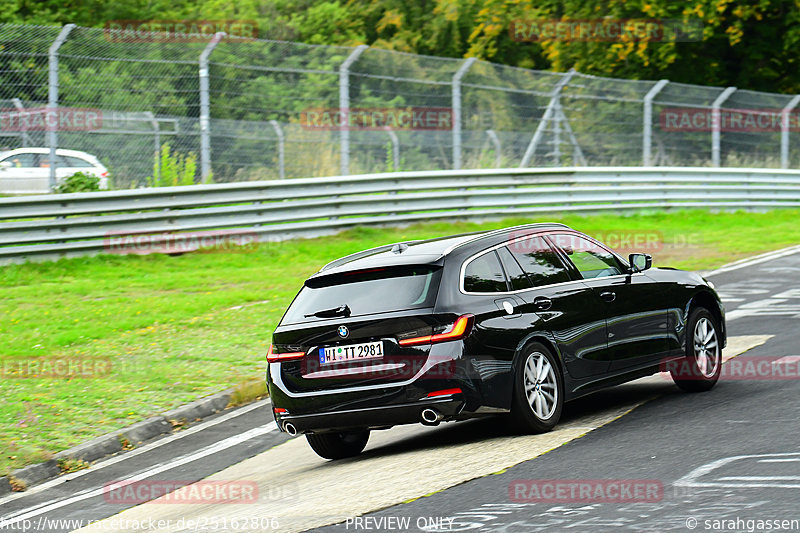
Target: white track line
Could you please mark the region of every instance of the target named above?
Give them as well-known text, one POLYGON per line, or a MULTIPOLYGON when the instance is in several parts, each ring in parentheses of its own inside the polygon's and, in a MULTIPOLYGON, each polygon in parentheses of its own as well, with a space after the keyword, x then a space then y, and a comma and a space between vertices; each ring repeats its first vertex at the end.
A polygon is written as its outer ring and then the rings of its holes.
POLYGON ((704 275, 704 277, 707 277, 724 273, 755 265, 776 259, 792 255, 800 252, 800 246, 793 246, 787 248, 762 254, 725 265, 704 275))
POLYGON ((181 431, 117 456, 110 458, 92 466, 88 469, 61 476, 34 487, 31 490, 12 494, 0 499, 0 506, 11 501, 38 493, 58 485, 97 471, 134 457, 175 441, 184 438, 260 408, 268 409, 271 404, 269 398, 237 409, 218 417, 191 427, 185 430, 181 431))
MULTIPOLYGON (((273 422, 264 426, 254 428, 241 434, 230 437, 192 453, 180 457, 129 477, 114 481, 128 481, 133 482, 145 479, 226 449, 251 439, 277 430, 277 425, 273 422)), ((105 489, 101 487, 57 502, 21 510, 2 519, 4 527, 8 527, 16 523, 47 512, 52 511, 79 501, 102 495, 105 489)))

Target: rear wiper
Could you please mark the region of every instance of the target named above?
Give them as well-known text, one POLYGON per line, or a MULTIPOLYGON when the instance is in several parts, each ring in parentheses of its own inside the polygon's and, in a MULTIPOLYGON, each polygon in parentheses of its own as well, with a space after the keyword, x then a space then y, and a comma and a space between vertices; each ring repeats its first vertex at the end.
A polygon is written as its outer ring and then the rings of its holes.
POLYGON ((344 304, 335 308, 326 309, 314 312, 314 313, 304 315, 305 318, 313 317, 322 318, 328 318, 340 316, 349 317, 351 313, 351 311, 348 305, 344 304))

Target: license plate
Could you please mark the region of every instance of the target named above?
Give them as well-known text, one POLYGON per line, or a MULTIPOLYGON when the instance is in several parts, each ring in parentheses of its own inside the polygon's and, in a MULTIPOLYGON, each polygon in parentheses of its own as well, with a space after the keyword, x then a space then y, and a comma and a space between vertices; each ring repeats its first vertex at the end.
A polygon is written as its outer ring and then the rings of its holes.
POLYGON ((338 346, 319 348, 319 359, 321 364, 379 358, 383 357, 383 345, 382 341, 375 342, 338 346))

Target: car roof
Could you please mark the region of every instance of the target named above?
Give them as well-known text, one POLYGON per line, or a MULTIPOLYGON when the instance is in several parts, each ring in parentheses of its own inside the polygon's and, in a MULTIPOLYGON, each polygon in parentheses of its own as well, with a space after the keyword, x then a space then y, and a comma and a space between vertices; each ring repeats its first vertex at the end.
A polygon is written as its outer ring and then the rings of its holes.
MULTIPOLYGON (((48 154, 51 149, 44 147, 24 147, 6 151, 0 153, 0 157, 22 153, 48 154)), ((97 160, 96 156, 81 151, 66 149, 57 149, 55 154, 65 156, 72 156, 97 160)))
POLYGON ((407 241, 384 245, 352 254, 335 260, 322 267, 312 278, 320 276, 365 269, 390 266, 435 264, 451 252, 465 246, 478 243, 483 240, 510 232, 529 229, 533 230, 560 229, 569 227, 559 223, 535 223, 493 230, 469 233, 424 240, 407 241))

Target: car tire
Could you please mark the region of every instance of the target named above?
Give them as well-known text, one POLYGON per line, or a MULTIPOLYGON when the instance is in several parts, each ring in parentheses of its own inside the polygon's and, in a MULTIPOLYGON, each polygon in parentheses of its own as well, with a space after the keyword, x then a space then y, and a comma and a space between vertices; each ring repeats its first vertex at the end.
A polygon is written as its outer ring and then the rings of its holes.
POLYGON ((515 371, 511 415, 511 422, 516 429, 525 433, 541 433, 549 431, 557 424, 562 412, 564 401, 564 387, 559 365, 556 359, 546 347, 538 343, 532 343, 525 347, 519 360, 519 368, 515 371))
POLYGON ((320 433, 318 434, 306 434, 306 439, 313 450, 321 457, 327 459, 336 460, 356 456, 360 454, 364 449, 369 438, 369 430, 361 431, 320 433))
POLYGON ((722 347, 720 341, 720 329, 716 319, 706 308, 698 307, 691 311, 687 322, 686 337, 686 351, 685 358, 670 364, 670 372, 673 380, 678 387, 687 392, 703 392, 712 389, 719 379, 722 366, 722 347))

